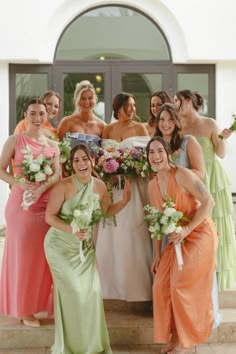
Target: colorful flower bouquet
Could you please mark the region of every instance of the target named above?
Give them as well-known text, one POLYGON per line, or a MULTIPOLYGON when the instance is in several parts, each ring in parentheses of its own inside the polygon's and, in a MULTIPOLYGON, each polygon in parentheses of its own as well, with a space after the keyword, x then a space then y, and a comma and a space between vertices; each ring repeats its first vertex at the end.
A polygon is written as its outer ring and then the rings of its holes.
MULTIPOLYGON (((39 183, 48 180, 53 173, 51 166, 52 161, 46 157, 41 153, 34 159, 30 146, 26 145, 25 149, 21 150, 24 155, 24 159, 21 165, 22 169, 22 176, 16 176, 16 179, 21 182, 22 181, 38 182, 39 183)), ((23 195, 23 199, 22 206, 26 211, 29 206, 35 202, 27 202, 26 200, 30 195, 30 191, 24 191, 23 195)))
MULTIPOLYGON (((230 130, 234 132, 235 130, 236 132, 236 114, 232 114, 233 121, 230 127, 229 128, 230 130)), ((221 139, 223 139, 223 136, 220 134, 217 136, 221 139)))
POLYGON ((141 148, 122 149, 118 148, 114 148, 109 150, 99 149, 96 154, 97 155, 96 160, 95 169, 98 174, 110 188, 115 187, 121 189, 124 185, 125 178, 135 178, 139 176, 144 177, 148 176, 150 172, 149 166, 147 162, 145 149, 141 148))
MULTIPOLYGON (((173 232, 179 233, 182 230, 181 221, 186 220, 182 212, 176 210, 175 205, 171 198, 167 198, 166 202, 162 205, 163 209, 162 211, 154 207, 147 205, 144 207, 144 211, 148 213, 143 219, 149 224, 148 228, 151 234, 151 239, 156 238, 160 240, 166 235, 173 232)), ((179 242, 174 245, 177 259, 178 269, 182 270, 183 261, 181 247, 181 243, 179 242)))

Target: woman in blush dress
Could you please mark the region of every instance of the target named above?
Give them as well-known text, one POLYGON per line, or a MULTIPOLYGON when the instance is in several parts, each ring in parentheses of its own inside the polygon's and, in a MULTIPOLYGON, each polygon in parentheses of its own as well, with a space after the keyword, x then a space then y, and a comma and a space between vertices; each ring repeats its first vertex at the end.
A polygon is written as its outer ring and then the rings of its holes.
POLYGON ((84 142, 88 144, 92 147, 100 144, 102 133, 106 123, 96 116, 93 111, 96 105, 97 99, 98 99, 94 88, 92 84, 88 80, 84 80, 76 84, 76 88, 74 93, 75 111, 72 115, 63 118, 60 122, 58 129, 58 135, 61 141, 66 133, 72 140, 72 146, 79 142, 84 142))
POLYGON ((215 256, 218 240, 218 235, 213 221, 208 216, 214 202, 203 183, 196 174, 181 166, 174 166, 169 159, 171 151, 167 142, 162 137, 153 137, 147 145, 147 157, 150 164, 158 173, 148 184, 148 193, 151 206, 161 209, 164 202, 168 196, 174 201, 176 210, 181 211, 187 219, 180 232, 173 232, 169 234, 169 244, 161 255, 161 240, 154 239, 154 259, 152 267, 152 271, 155 276, 153 287, 154 333, 154 342, 159 343, 168 343, 170 334, 175 332, 175 340, 163 349, 162 353, 185 354, 189 348, 205 342, 211 333, 213 322, 212 287, 214 270, 216 266, 215 256), (183 262, 182 270, 178 269, 174 243, 181 242, 183 262))
POLYGON ((215 120, 211 118, 205 117, 199 114, 200 109, 202 109, 204 104, 204 99, 199 93, 188 90, 183 90, 175 93, 174 101, 180 116, 184 134, 191 134, 198 140, 204 154, 205 168, 205 176, 204 181, 207 188, 211 194, 215 202, 215 206, 211 213, 212 218, 215 222, 219 235, 219 245, 217 253, 217 278, 219 291, 232 287, 236 279, 236 247, 235 230, 232 216, 233 210, 233 206, 232 197, 229 184, 229 179, 220 163, 218 158, 224 158, 226 154, 226 146, 225 141, 233 132, 229 129, 225 128, 221 133, 223 139, 219 139, 220 130, 215 120))
POLYGON ((151 137, 153 137, 156 129, 156 118, 159 110, 161 106, 165 103, 171 103, 172 101, 171 97, 164 91, 157 91, 159 92, 154 92, 151 96, 149 102, 149 114, 148 121, 144 123, 144 125, 148 132, 151 137))
POLYGON ((91 149, 86 144, 80 143, 71 150, 71 163, 75 174, 62 180, 52 189, 46 212, 46 220, 52 226, 49 230, 45 239, 45 252, 52 273, 54 284, 55 312, 55 338, 52 350, 53 354, 71 353, 108 354, 112 353, 110 346, 103 306, 99 276, 96 267, 95 250, 93 240, 93 228, 84 229, 74 232, 71 225, 71 218, 75 209, 87 204, 86 213, 91 205, 91 210, 97 210, 101 209, 109 216, 115 215, 120 210, 129 202, 130 196, 129 181, 126 182, 122 198, 114 204, 110 204, 108 191, 103 181, 92 176, 94 161, 91 149))
MULTIPOLYGON (((147 226, 144 221, 144 214, 143 207, 148 203, 146 190, 147 184, 147 179, 140 177, 131 180, 131 199, 129 204, 120 212, 116 216, 116 225, 111 221, 105 223, 105 227, 101 222, 99 226, 96 249, 99 271, 101 279, 103 295, 104 299, 115 299, 135 302, 140 301, 150 301, 152 297, 151 289, 152 285, 152 277, 150 273, 150 269, 152 260, 152 245, 147 226)), ((106 147, 113 146, 114 142, 121 148, 145 147, 150 138, 143 124, 133 121, 133 117, 136 112, 135 99, 133 95, 125 93, 119 93, 113 99, 113 114, 117 121, 108 125, 104 128, 102 145, 106 147)), ((114 201, 120 198, 121 190, 114 188, 112 190, 114 201)))
POLYGON ((48 200, 49 188, 59 180, 59 151, 57 143, 44 136, 44 123, 47 118, 47 113, 45 104, 37 99, 33 99, 26 104, 24 113, 28 128, 24 133, 10 136, 4 145, 0 160, 0 178, 12 187, 6 207, 5 211, 6 223, 6 235, 0 283, 0 313, 10 315, 22 319, 25 325, 37 327, 41 324, 34 316, 34 314, 48 309, 52 280, 49 268, 45 257, 43 245, 45 236, 49 228, 45 221, 45 211, 48 200), (13 158, 17 177, 23 174, 22 167, 22 163, 24 159, 24 154, 22 150, 27 147, 31 149, 34 159, 41 154, 51 160, 51 166, 53 173, 48 180, 40 183, 36 182, 24 181, 17 179, 8 172, 8 166, 13 158), (29 204, 28 210, 24 210, 22 206, 23 196, 24 191, 28 191, 28 195, 25 201, 29 204))

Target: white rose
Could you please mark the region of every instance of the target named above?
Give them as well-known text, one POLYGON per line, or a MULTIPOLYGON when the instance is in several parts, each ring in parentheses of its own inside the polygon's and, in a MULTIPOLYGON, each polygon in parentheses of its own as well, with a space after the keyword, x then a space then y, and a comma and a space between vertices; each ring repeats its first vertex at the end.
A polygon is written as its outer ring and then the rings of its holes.
POLYGON ((164 213, 166 216, 170 216, 177 211, 173 208, 166 208, 165 210, 164 208, 164 213))
POLYGON ((46 175, 42 172, 40 171, 35 174, 35 178, 36 182, 40 182, 45 180, 46 179, 46 175))
POLYGON ((33 172, 38 172, 40 169, 40 165, 36 163, 33 162, 30 166, 30 171, 33 172))
POLYGON ((52 175, 53 173, 53 171, 49 165, 46 165, 44 169, 44 171, 46 174, 47 175, 52 175))

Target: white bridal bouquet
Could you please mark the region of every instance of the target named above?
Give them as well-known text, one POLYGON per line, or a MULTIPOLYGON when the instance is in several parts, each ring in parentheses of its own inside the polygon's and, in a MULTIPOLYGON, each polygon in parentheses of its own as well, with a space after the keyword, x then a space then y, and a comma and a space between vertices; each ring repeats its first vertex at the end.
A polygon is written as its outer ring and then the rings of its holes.
MULTIPOLYGON (((41 183, 44 181, 48 180, 53 173, 51 166, 52 161, 43 155, 42 153, 37 156, 37 158, 34 158, 31 148, 27 144, 25 148, 21 151, 24 155, 24 159, 21 165, 22 169, 22 176, 16 176, 17 181, 24 181, 37 182, 41 183)), ((34 203, 33 201, 29 202, 26 201, 27 197, 29 197, 31 193, 28 191, 24 191, 23 196, 23 201, 21 205, 27 211, 28 207, 34 203)))
MULTIPOLYGON (((84 230, 88 230, 88 234, 87 239, 91 238, 91 236, 93 225, 99 222, 106 217, 100 207, 99 196, 98 194, 92 194, 90 198, 88 199, 86 203, 82 203, 77 206, 73 211, 71 217, 67 218, 72 228, 72 233, 76 233, 77 231, 84 230)), ((83 241, 80 241, 80 256, 81 262, 85 262, 85 257, 83 253, 83 241)))
MULTIPOLYGON (((162 211, 156 208, 149 205, 145 205, 144 209, 147 213, 144 219, 149 225, 148 229, 151 233, 151 239, 156 238, 160 240, 167 234, 174 232, 178 233, 182 230, 182 226, 180 224, 180 220, 186 220, 182 212, 176 210, 175 205, 171 198, 167 198, 166 202, 162 205, 163 209, 162 211)), ((181 242, 179 242, 174 244, 177 260, 179 270, 182 270, 183 262, 181 246, 181 242)))

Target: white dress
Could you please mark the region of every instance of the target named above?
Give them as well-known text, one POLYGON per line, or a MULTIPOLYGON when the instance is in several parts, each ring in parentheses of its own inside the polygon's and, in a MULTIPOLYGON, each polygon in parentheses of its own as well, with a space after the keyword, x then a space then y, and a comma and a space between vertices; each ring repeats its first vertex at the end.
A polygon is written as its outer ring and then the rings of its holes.
MULTIPOLYGON (((112 220, 108 220, 104 225, 99 223, 96 247, 96 252, 99 272, 101 280, 103 297, 105 299, 116 299, 130 301, 150 301, 152 298, 152 277, 151 273, 152 255, 152 244, 146 223, 144 221, 144 214, 143 209, 144 205, 148 204, 147 193, 147 178, 139 177, 131 181, 131 199, 127 205, 116 216, 117 227, 112 220)), ((151 137, 132 137, 122 141, 119 145, 120 148, 145 147, 151 137)), ((123 190, 113 189, 113 201, 116 202, 122 198, 123 190)), ((102 146, 109 145, 109 139, 103 141, 102 146)), ((114 144, 114 140, 110 142, 114 144)))

